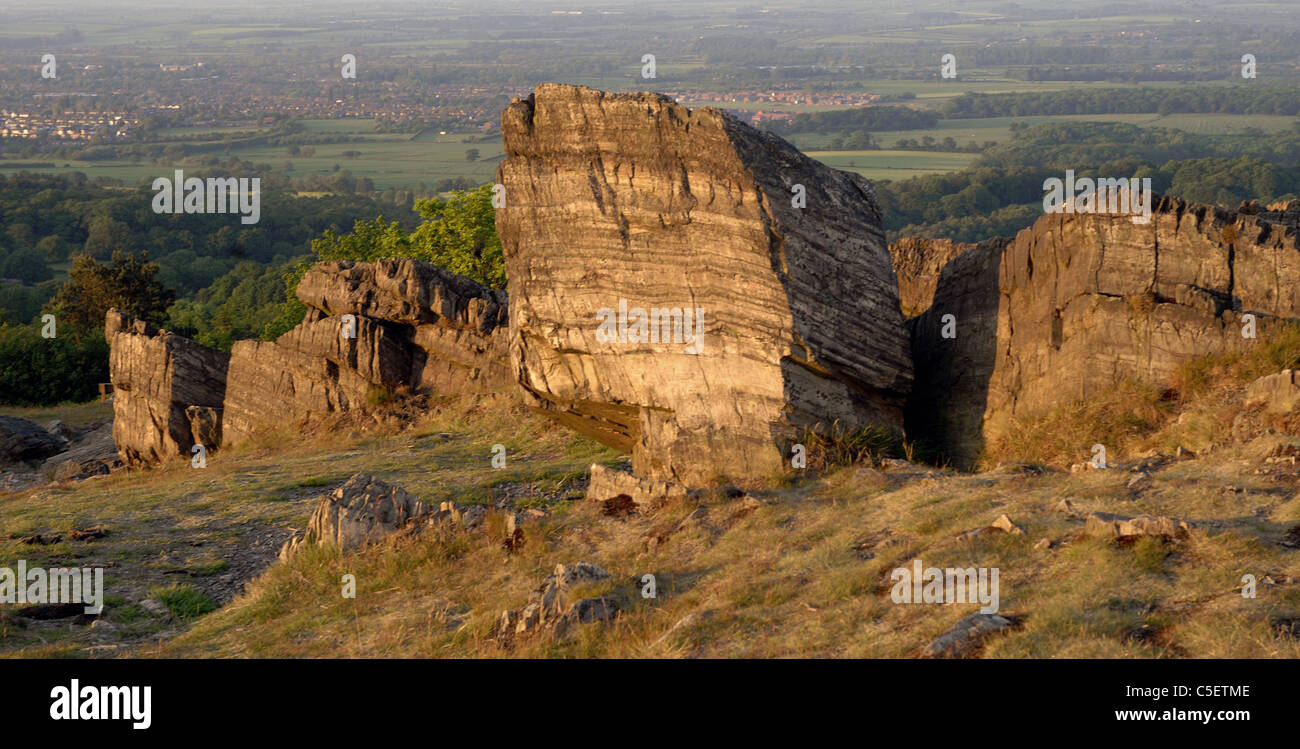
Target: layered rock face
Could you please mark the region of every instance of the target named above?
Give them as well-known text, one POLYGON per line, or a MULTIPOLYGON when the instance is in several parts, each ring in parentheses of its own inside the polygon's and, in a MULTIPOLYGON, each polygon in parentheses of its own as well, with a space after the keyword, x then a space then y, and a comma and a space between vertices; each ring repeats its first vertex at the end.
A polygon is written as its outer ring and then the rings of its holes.
POLYGON ((932 305, 941 270, 954 258, 975 246, 967 243, 957 243, 947 239, 934 239, 910 237, 900 239, 888 246, 897 279, 900 308, 906 318, 916 317, 932 305))
POLYGON ((238 341, 228 355, 112 311, 105 331, 112 348, 110 366, 116 391, 114 436, 124 462, 151 463, 169 456, 186 455, 195 443, 210 448, 237 443, 266 428, 299 425, 344 413, 369 412, 411 396, 448 394, 500 388, 512 382, 506 351, 506 295, 417 260, 368 263, 325 262, 307 271, 298 295, 310 308, 304 322, 273 342, 238 341))
POLYGON ((110 378, 114 388, 114 417, 113 436, 120 458, 129 465, 157 462, 171 456, 188 455, 195 442, 187 408, 194 406, 220 408, 224 399, 229 356, 115 310, 109 310, 106 316, 106 336, 110 344, 110 378))
POLYGON ((241 441, 260 429, 287 421, 301 422, 345 412, 364 411, 396 396, 413 394, 436 395, 493 389, 511 382, 506 356, 506 294, 415 259, 370 262, 324 261, 308 270, 298 288, 298 298, 311 309, 303 323, 273 342, 240 341, 232 347, 229 387, 223 418, 223 438, 230 443, 241 441))
POLYGON ((955 257, 939 274, 932 306, 911 322, 918 384, 909 414, 931 426, 928 434, 957 465, 974 463, 986 442, 1013 429, 1013 419, 1099 393, 1127 377, 1166 384, 1182 362, 1255 343, 1243 335, 1243 314, 1265 318, 1300 318, 1300 248, 1297 244, 1295 211, 1248 206, 1235 213, 1168 197, 1158 201, 1149 224, 1134 224, 1128 216, 1061 214, 1045 215, 1010 242, 986 242, 955 257), (956 315, 956 338, 942 338, 943 316, 956 315), (956 413, 943 424, 942 409, 956 413))
POLYGON ((770 476, 786 464, 789 444, 810 426, 900 428, 903 401, 911 387, 911 357, 874 193, 865 179, 821 166, 775 136, 763 134, 714 109, 691 111, 658 94, 607 94, 580 86, 542 85, 526 100, 515 100, 502 115, 506 155, 497 177, 505 189, 505 205, 496 212, 510 287, 510 356, 515 375, 531 407, 591 437, 632 454, 635 471, 643 477, 696 484, 722 479, 744 482, 770 476))

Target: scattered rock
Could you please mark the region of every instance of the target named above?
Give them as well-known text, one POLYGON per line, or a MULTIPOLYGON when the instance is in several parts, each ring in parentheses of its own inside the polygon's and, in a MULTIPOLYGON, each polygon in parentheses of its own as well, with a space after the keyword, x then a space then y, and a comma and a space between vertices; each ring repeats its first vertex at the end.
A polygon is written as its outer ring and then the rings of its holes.
POLYGON ((634 504, 652 508, 656 508, 670 501, 680 500, 699 495, 699 491, 691 489, 680 483, 641 478, 627 471, 621 471, 598 464, 593 464, 590 468, 590 482, 587 489, 587 498, 603 503, 621 497, 627 497, 634 504))
POLYGON ((91 623, 90 628, 93 634, 100 636, 110 637, 115 635, 118 630, 117 626, 103 619, 97 619, 91 623))
POLYGON ((991 527, 1013 535, 1023 535, 1024 531, 1020 527, 1016 526, 1006 514, 1003 514, 993 523, 991 527))
POLYGON ((470 505, 462 507, 450 501, 443 501, 440 506, 438 514, 447 518, 454 524, 459 525, 467 529, 474 529, 480 526, 487 515, 488 509, 481 505, 470 505))
MULTIPOLYGON (((366 474, 356 474, 341 486, 319 500, 305 534, 297 534, 286 543, 280 553, 281 559, 286 559, 297 549, 307 545, 334 545, 346 550, 378 541, 401 528, 410 520, 428 513, 428 508, 424 503, 403 490, 366 474)), ((487 510, 478 506, 480 519, 487 510)))
POLYGON ((1154 517, 1150 516, 1140 516, 1132 518, 1106 513, 1094 513, 1088 516, 1084 535, 1118 538, 1122 539, 1149 536, 1171 539, 1185 538, 1192 527, 1189 523, 1165 516, 1154 517))
POLYGON ((1250 409, 1261 408, 1265 413, 1273 415, 1284 414, 1295 410, 1300 403, 1300 373, 1294 370, 1288 369, 1275 374, 1262 377, 1254 381, 1247 387, 1245 395, 1245 408, 1250 409))
POLYGON ((51 433, 37 424, 28 420, 9 416, 0 416, 0 463, 15 463, 42 460, 63 451, 67 448, 68 442, 64 437, 51 433))
POLYGON ((1141 492, 1149 488, 1153 484, 1149 474, 1144 472, 1134 472, 1126 484, 1126 488, 1132 492, 1141 492))
POLYGON ((583 624, 601 621, 610 621, 619 614, 619 608, 614 599, 607 597, 583 598, 574 602, 561 620, 561 624, 568 622, 583 624))
POLYGON ((976 528, 965 531, 961 533, 956 537, 960 540, 969 540, 977 538, 989 533, 1006 533, 1014 535, 1023 535, 1023 530, 1014 524, 1007 515, 1003 514, 990 525, 976 528))
POLYGON ((73 529, 68 532, 69 537, 75 540, 84 541, 91 541, 106 537, 110 531, 101 524, 82 529, 73 529))
POLYGON ((1014 620, 997 614, 981 614, 977 613, 965 617, 925 648, 922 657, 931 658, 965 658, 975 654, 987 638, 993 634, 1014 626, 1014 620))
POLYGON ((585 598, 570 602, 569 595, 578 586, 608 579, 612 576, 599 566, 584 561, 571 565, 558 564, 555 569, 531 595, 529 603, 517 613, 505 610, 498 621, 497 637, 505 641, 514 636, 530 635, 546 627, 554 627, 556 636, 563 636, 574 625, 612 619, 619 613, 619 605, 615 599, 608 597, 585 598))

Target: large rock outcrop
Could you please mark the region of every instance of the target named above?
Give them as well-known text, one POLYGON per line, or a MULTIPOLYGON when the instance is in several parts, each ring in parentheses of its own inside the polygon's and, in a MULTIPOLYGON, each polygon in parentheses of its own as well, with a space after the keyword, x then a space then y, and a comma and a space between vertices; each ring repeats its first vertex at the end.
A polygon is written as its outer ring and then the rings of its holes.
POLYGON ((1093 396, 1127 377, 1168 384, 1178 367, 1187 360, 1255 344, 1243 335, 1243 314, 1254 314, 1261 324, 1269 318, 1300 318, 1300 247, 1297 243, 1296 211, 1284 205, 1265 210, 1251 204, 1233 212, 1167 197, 1158 200, 1149 224, 1134 224, 1128 216, 1099 214, 1047 214, 1011 241, 987 241, 956 256, 939 273, 931 307, 911 321, 918 382, 909 410, 910 436, 930 439, 956 464, 968 467, 976 462, 987 441, 1008 433, 1017 418, 1093 396), (956 338, 942 337, 945 314, 956 316, 956 338))
POLYGON ((512 381, 506 348, 508 297, 504 291, 491 289, 472 280, 418 260, 390 260, 367 263, 340 261, 319 263, 307 272, 298 288, 298 299, 329 317, 351 314, 385 324, 391 330, 396 330, 410 352, 409 370, 404 376, 414 391, 432 394, 463 392, 498 388, 512 381))
POLYGON ((305 321, 273 342, 241 341, 233 345, 223 425, 224 441, 234 444, 269 426, 318 420, 344 413, 364 412, 409 395, 440 395, 496 389, 512 381, 506 357, 506 294, 421 261, 405 259, 370 262, 325 261, 307 270, 296 294, 310 309, 305 321))
POLYGON ((347 414, 368 413, 429 396, 495 389, 512 383, 506 352, 506 295, 415 259, 371 262, 323 262, 309 269, 297 293, 309 309, 304 322, 274 341, 237 341, 228 355, 113 311, 108 314, 106 333, 112 348, 111 371, 116 392, 114 436, 124 461, 133 464, 154 462, 173 455, 186 455, 197 442, 209 448, 242 442, 257 432, 276 427, 297 427, 347 414))
POLYGON ((114 390, 114 415, 113 436, 120 458, 128 465, 152 463, 178 455, 188 456, 194 443, 192 426, 187 410, 191 406, 221 408, 225 396, 228 355, 134 318, 115 309, 107 311, 105 333, 110 346, 110 377, 114 390))
POLYGON ((606 94, 588 88, 547 84, 507 107, 501 120, 507 157, 497 171, 506 201, 496 214, 510 285, 510 353, 515 375, 530 405, 561 423, 633 455, 634 471, 647 478, 699 484, 723 479, 741 482, 769 477, 786 465, 790 446, 806 428, 881 426, 897 430, 912 377, 909 346, 874 194, 866 179, 817 164, 776 136, 758 132, 717 109, 689 110, 658 94, 606 94))

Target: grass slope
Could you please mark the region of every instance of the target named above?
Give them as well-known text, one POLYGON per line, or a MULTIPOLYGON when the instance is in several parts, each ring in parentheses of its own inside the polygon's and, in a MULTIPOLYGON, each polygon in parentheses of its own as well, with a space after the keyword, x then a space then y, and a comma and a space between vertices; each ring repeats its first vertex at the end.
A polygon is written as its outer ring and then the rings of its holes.
POLYGON ((607 517, 595 503, 576 500, 590 462, 616 463, 617 455, 525 412, 510 395, 452 400, 405 431, 381 425, 328 435, 272 435, 260 444, 214 456, 205 470, 181 464, 0 497, 0 560, 59 565, 106 564, 110 634, 62 622, 26 624, 1 607, 0 650, 20 656, 263 657, 910 657, 978 605, 901 605, 890 602, 890 572, 919 558, 927 566, 998 567, 1002 613, 1018 615, 1020 626, 987 642, 983 657, 1300 657, 1300 643, 1287 624, 1300 616, 1300 551, 1278 543, 1300 519, 1300 467, 1261 463, 1268 444, 1229 445, 1193 460, 1163 462, 1151 469, 1149 482, 1131 488, 1134 464, 1121 456, 1113 470, 1083 472, 999 470, 965 476, 913 464, 845 466, 797 478, 748 502, 718 493, 625 518, 607 517), (443 530, 350 553, 312 549, 281 565, 272 559, 291 529, 304 527, 316 497, 360 470, 376 474, 427 500, 488 504, 510 495, 518 506, 546 509, 546 517, 526 523, 524 548, 506 551, 502 515, 490 512, 481 530, 443 530), (569 640, 541 635, 498 645, 493 630, 503 609, 518 609, 555 564, 598 563, 614 575, 588 592, 619 597, 625 611, 612 625, 585 625, 569 640), (1187 540, 1121 544, 1084 536, 1080 512, 1173 515, 1196 525, 1187 540), (8 534, 50 533, 97 523, 113 531, 106 539, 32 547, 8 534), (962 535, 1007 513, 1025 534, 962 535), (1239 594, 1245 573, 1262 579, 1255 599, 1239 594), (507 468, 491 468, 492 445, 507 446, 507 468), (644 574, 656 576, 657 598, 639 595, 644 574), (342 597, 344 575, 356 576, 356 598, 342 597), (1055 510, 1062 498, 1074 503, 1076 515, 1055 510), (168 612, 149 611, 149 600, 161 601, 168 612), (205 599, 225 605, 210 614, 205 599))

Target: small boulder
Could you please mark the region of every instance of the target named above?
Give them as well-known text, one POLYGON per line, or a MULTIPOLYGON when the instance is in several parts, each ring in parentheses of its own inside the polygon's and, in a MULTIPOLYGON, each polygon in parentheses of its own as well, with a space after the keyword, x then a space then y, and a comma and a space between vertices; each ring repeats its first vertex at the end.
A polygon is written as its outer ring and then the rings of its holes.
POLYGON ((1300 374, 1295 370, 1287 369, 1275 374, 1259 378, 1246 387, 1245 403, 1246 409, 1262 408, 1265 413, 1277 415, 1295 410, 1300 403, 1300 374))
POLYGON ((41 460, 66 450, 69 441, 62 436, 54 434, 37 424, 28 420, 9 416, 0 416, 0 463, 9 463, 41 460))
POLYGON ((285 559, 295 550, 304 545, 335 545, 342 549, 347 550, 378 541, 401 528, 411 519, 428 513, 428 506, 402 489, 365 474, 356 474, 340 487, 320 498, 305 534, 298 535, 285 544, 281 551, 281 558, 285 559))
POLYGON ((1185 538, 1192 527, 1188 522, 1165 516, 1140 516, 1132 518, 1106 513, 1094 513, 1088 516, 1085 535, 1125 539, 1149 536, 1167 538, 1185 538))
POLYGON ((1013 626, 1014 622, 1009 618, 996 614, 977 614, 966 616, 926 647, 922 657, 931 658, 964 658, 973 655, 987 637, 1013 626))
POLYGON ((618 470, 594 463, 590 468, 590 480, 586 495, 588 499, 604 503, 607 510, 612 506, 607 503, 611 500, 617 500, 614 507, 625 508, 629 500, 633 505, 653 507, 671 500, 688 498, 698 494, 698 490, 693 490, 680 483, 642 478, 628 472, 618 470), (627 497, 626 501, 619 497, 627 497))

